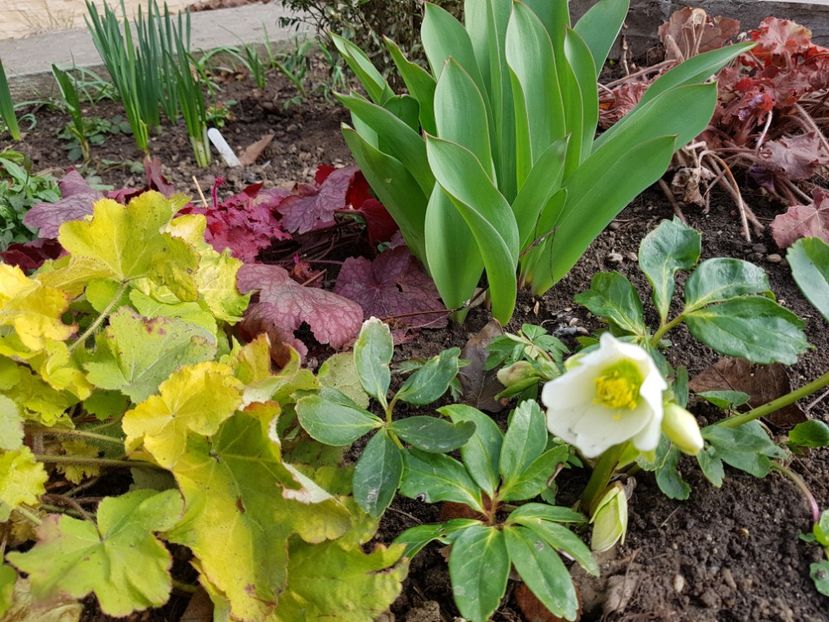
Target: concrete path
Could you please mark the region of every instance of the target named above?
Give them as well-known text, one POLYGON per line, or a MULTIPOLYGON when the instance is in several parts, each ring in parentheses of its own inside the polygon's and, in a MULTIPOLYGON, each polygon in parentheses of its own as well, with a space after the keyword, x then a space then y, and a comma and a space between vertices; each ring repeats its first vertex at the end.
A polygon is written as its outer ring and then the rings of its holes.
MULTIPOLYGON (((21 39, 0 40, 0 56, 10 80, 18 83, 18 88, 24 86, 19 82, 27 82, 24 78, 50 71, 52 63, 64 67, 74 64, 83 67, 100 66, 102 62, 86 28, 41 34, 21 39)), ((266 4, 257 4, 234 8, 192 13, 192 48, 196 50, 239 45, 239 43, 264 43, 266 29, 271 42, 284 42, 296 36, 296 30, 282 28, 279 24, 279 19, 290 14, 277 2, 266 4)))

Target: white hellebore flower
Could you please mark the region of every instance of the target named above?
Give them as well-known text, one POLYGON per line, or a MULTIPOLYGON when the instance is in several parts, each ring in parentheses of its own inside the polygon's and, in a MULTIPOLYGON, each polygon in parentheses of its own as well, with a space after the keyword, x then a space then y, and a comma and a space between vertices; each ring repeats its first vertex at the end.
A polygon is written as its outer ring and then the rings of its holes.
POLYGON ((542 393, 542 402, 547 408, 547 421, 550 432, 576 447, 587 458, 597 457, 611 447, 632 439, 634 446, 642 452, 655 451, 660 439, 663 414, 663 391, 668 388, 650 355, 640 346, 623 342, 605 332, 601 337, 599 348, 569 361, 569 369, 561 376, 545 384, 542 393))

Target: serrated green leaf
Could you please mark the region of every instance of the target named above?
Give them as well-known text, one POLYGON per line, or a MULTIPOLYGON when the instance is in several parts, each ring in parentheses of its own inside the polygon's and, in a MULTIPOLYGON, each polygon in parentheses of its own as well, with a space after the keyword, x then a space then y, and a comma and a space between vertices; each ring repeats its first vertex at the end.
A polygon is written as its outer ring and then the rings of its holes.
POLYGON ((0 394, 0 450, 15 450, 21 447, 24 435, 23 430, 23 423, 18 408, 14 401, 0 394))
POLYGON ((508 522, 515 522, 526 524, 525 521, 532 522, 538 520, 560 523, 574 523, 581 524, 587 522, 585 517, 580 513, 568 508, 560 506, 555 506, 542 503, 527 503, 519 507, 511 513, 508 522))
POLYGON ((470 438, 475 430, 475 423, 469 422, 451 423, 445 420, 429 416, 415 416, 397 420, 389 428, 402 439, 416 448, 429 453, 445 453, 462 447, 470 438))
POLYGON ((484 512, 480 489, 460 462, 443 454, 431 454, 412 449, 405 453, 405 474, 400 486, 400 493, 409 498, 422 500, 428 503, 447 501, 464 504, 479 512, 484 512))
POLYGON ((460 451, 463 462, 468 472, 481 489, 491 497, 498 487, 500 480, 498 468, 503 440, 503 434, 491 417, 470 406, 459 404, 455 404, 437 409, 442 414, 448 416, 455 423, 469 421, 475 424, 475 431, 467 443, 462 446, 460 451))
POLYGON ((533 400, 525 400, 519 404, 512 415, 504 440, 499 461, 499 470, 505 487, 509 486, 520 478, 524 472, 546 449, 548 437, 545 416, 538 404, 533 400))
POLYGON ((807 349, 808 345, 803 329, 803 321, 771 299, 761 296, 741 296, 706 306, 687 314, 685 322, 692 335, 721 354, 747 359, 755 363, 767 364, 777 362, 790 365, 795 363, 799 355, 807 349))
POLYGON ((720 409, 733 409, 748 403, 750 398, 749 394, 739 391, 731 391, 726 390, 722 391, 707 391, 696 394, 720 409))
POLYGON ((38 541, 33 549, 25 553, 10 553, 7 557, 18 569, 28 574, 34 598, 45 598, 61 592, 80 599, 93 592, 97 597, 102 611, 112 616, 126 616, 132 612, 162 605, 167 601, 172 585, 170 573, 173 558, 164 546, 153 534, 170 528, 180 517, 182 510, 181 496, 176 490, 159 493, 149 490, 136 490, 120 497, 103 499, 97 511, 98 524, 65 516, 50 515, 37 530, 38 541))
POLYGON ((0 453, 0 523, 8 521, 12 511, 23 505, 37 506, 40 495, 45 493, 44 485, 48 480, 48 476, 42 463, 38 462, 29 448, 24 446, 15 450, 0 453))
POLYGON ((129 397, 134 403, 138 403, 155 393, 161 382, 181 367, 210 360, 215 356, 217 344, 215 336, 203 329, 181 320, 160 317, 153 320, 145 320, 125 307, 111 315, 109 327, 97 338, 97 350, 92 359, 84 364, 88 380, 99 388, 120 391, 129 397))
POLYGON ((654 303, 663 322, 667 319, 668 313, 675 288, 675 275, 677 271, 691 269, 699 259, 701 252, 701 234, 678 219, 664 221, 644 238, 640 245, 638 258, 640 268, 652 285, 654 303))
POLYGON ((404 451, 396 445, 386 430, 379 430, 369 441, 361 455, 354 472, 353 483, 353 495, 362 510, 374 517, 381 516, 393 499, 403 477, 404 451))
POLYGON ((619 272, 604 272, 594 275, 590 289, 575 296, 573 301, 586 307, 596 316, 608 319, 624 331, 639 336, 647 336, 647 328, 644 322, 644 313, 642 303, 638 293, 628 279, 619 272))
POLYGON ((336 353, 324 361, 317 373, 317 377, 321 385, 335 389, 346 395, 362 408, 367 408, 369 404, 369 397, 363 388, 356 368, 353 355, 349 353, 336 353))
POLYGON ((356 369, 363 387, 368 394, 376 399, 385 407, 387 403, 387 396, 391 377, 390 364, 393 354, 394 345, 389 327, 379 319, 372 317, 364 323, 354 347, 353 355, 356 369))
POLYGON ((264 620, 272 613, 287 581, 289 540, 295 533, 306 542, 316 543, 342 536, 351 527, 349 512, 341 503, 321 489, 310 487, 307 481, 297 482, 296 474, 282 462, 279 445, 269 437, 271 417, 240 413, 225 422, 217 434, 208 438, 191 435, 186 452, 172 470, 185 500, 185 515, 181 522, 168 533, 169 540, 189 547, 197 559, 202 583, 227 600, 232 617, 241 620, 264 620))
POLYGON ((599 567, 589 547, 574 533, 560 524, 525 514, 515 517, 513 512, 508 521, 525 526, 554 549, 565 553, 576 561, 588 572, 595 576, 599 576, 599 567))
POLYGON ((427 405, 437 400, 444 395, 457 375, 460 368, 459 358, 460 354, 460 348, 450 348, 431 358, 422 366, 410 376, 406 380, 396 395, 396 399, 414 405, 427 405))
POLYGON ((383 426, 383 421, 374 414, 328 400, 319 395, 310 395, 299 400, 296 407, 298 418, 302 426, 309 435, 316 440, 325 444, 335 446, 348 446, 372 430, 383 426))
POLYGON ((768 278, 764 270, 755 265, 745 261, 731 258, 714 258, 705 261, 695 270, 688 280, 685 286, 686 309, 698 309, 714 302, 724 301, 736 297, 759 294, 764 294, 770 291, 768 278))
POLYGON ((519 526, 504 528, 504 535, 509 556, 519 575, 530 590, 550 612, 567 620, 576 620, 579 604, 575 589, 569 572, 559 556, 546 540, 528 528, 519 526))
POLYGON ((759 478, 765 477, 771 470, 771 460, 783 457, 786 453, 771 440, 759 421, 753 421, 731 429, 723 426, 713 425, 702 430, 703 437, 710 445, 714 456, 733 467, 759 478))
POLYGON ((810 420, 796 425, 789 433, 788 438, 788 443, 790 446, 810 448, 817 448, 829 446, 829 426, 821 420, 810 420))
POLYGON ((792 275, 805 296, 829 323, 829 244, 819 238, 801 238, 790 248, 787 254, 787 258, 792 270, 792 275))
POLYGON ((183 368, 174 373, 159 386, 159 394, 151 396, 123 415, 122 426, 127 437, 125 446, 130 450, 142 445, 159 464, 171 469, 186 450, 188 434, 192 432, 210 437, 217 432, 224 421, 231 417, 242 402, 242 384, 234 377, 232 368, 221 363, 205 362, 183 368))
POLYGON ((504 595, 510 570, 510 558, 508 554, 503 532, 494 527, 479 525, 473 525, 461 531, 459 536, 455 539, 449 554, 449 570, 455 601, 462 616, 472 622, 486 622, 498 607, 504 595))

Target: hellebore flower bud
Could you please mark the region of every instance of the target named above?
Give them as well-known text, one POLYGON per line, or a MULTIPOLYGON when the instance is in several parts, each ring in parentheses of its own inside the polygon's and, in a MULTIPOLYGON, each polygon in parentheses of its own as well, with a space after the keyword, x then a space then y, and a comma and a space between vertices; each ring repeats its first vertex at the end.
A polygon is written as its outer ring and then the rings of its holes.
POLYGON ((699 426, 694 416, 685 409, 674 403, 671 403, 665 406, 662 430, 669 440, 683 453, 694 456, 702 450, 704 443, 699 426))

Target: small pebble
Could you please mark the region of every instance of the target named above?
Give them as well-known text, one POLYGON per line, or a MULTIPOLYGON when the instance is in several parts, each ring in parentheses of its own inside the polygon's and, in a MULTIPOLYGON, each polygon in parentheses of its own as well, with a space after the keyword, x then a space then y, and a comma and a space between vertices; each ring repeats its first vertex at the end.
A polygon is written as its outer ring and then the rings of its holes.
POLYGON ((757 243, 759 244, 753 244, 752 249, 753 251, 759 253, 767 253, 768 251, 766 245, 757 243))
POLYGON ((775 254, 770 254, 766 257, 767 261, 771 263, 778 264, 782 262, 782 256, 778 254, 774 253, 775 254))
POLYGON ((607 260, 609 263, 618 264, 622 263, 624 260, 623 254, 616 252, 612 252, 607 254, 607 260))
POLYGON ((675 574, 673 581, 673 585, 674 589, 677 593, 681 593, 685 586, 686 582, 684 576, 680 574, 675 574))
POLYGON ((706 589, 700 597, 700 600, 705 607, 710 608, 715 608, 719 607, 720 599, 718 595, 711 589, 706 589))
POLYGON ((633 262, 635 262, 639 259, 636 253, 632 251, 630 251, 625 254, 625 257, 629 260, 633 262))
POLYGON ((619 230, 621 226, 619 222, 615 221, 614 221, 609 224, 608 228, 613 231, 615 231, 619 230))

